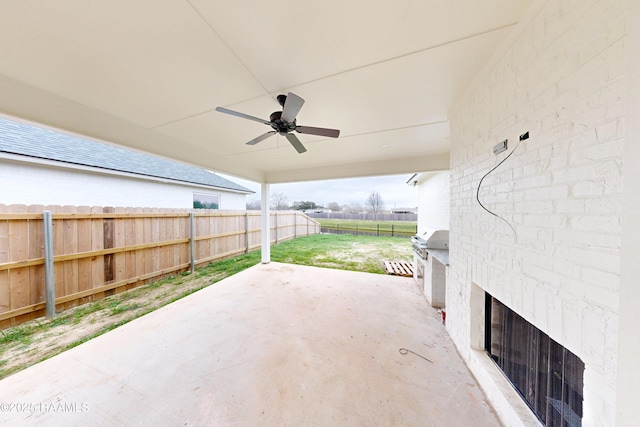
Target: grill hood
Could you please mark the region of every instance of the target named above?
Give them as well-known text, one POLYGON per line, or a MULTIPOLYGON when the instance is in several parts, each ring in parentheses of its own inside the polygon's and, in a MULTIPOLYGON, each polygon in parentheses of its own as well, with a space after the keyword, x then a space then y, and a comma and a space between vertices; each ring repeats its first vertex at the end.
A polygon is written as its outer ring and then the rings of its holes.
POLYGON ((442 249, 449 250, 449 230, 445 230, 432 228, 428 228, 421 235, 417 235, 412 238, 413 243, 423 248, 430 249, 442 249))

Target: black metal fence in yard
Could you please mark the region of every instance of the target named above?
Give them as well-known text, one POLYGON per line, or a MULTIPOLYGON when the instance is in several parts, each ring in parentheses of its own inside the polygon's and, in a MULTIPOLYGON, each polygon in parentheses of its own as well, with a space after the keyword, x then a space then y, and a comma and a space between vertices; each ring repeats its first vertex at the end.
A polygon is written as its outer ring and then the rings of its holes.
POLYGON ((386 214, 380 213, 376 214, 372 213, 358 213, 326 212, 319 213, 317 212, 305 212, 305 214, 311 218, 320 219, 356 220, 381 221, 404 221, 417 222, 417 214, 413 213, 395 214, 386 214))
POLYGON ((406 226, 400 227, 393 225, 385 225, 377 224, 365 227, 360 227, 357 225, 348 224, 350 225, 331 224, 333 225, 321 225, 321 233, 334 234, 345 234, 390 237, 398 237, 409 238, 417 233, 417 224, 413 230, 406 226))

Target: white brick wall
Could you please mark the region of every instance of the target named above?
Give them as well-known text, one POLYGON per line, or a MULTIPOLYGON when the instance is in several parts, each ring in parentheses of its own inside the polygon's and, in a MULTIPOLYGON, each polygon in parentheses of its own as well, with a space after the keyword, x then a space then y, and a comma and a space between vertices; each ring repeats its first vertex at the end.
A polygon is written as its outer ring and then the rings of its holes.
POLYGON ((616 362, 620 273, 623 156, 627 80, 625 43, 627 0, 542 1, 535 1, 525 19, 519 24, 511 38, 451 111, 451 204, 450 267, 447 294, 447 329, 472 369, 483 369, 470 345, 477 340, 478 307, 470 309, 472 283, 486 290, 581 358, 586 364, 583 426, 609 426, 615 424, 616 362), (508 137, 510 151, 517 143, 519 135, 529 130, 531 138, 520 145, 512 157, 485 179, 479 196, 484 204, 514 226, 517 239, 507 225, 481 209, 474 197, 480 178, 508 154, 492 155, 492 146, 508 137))

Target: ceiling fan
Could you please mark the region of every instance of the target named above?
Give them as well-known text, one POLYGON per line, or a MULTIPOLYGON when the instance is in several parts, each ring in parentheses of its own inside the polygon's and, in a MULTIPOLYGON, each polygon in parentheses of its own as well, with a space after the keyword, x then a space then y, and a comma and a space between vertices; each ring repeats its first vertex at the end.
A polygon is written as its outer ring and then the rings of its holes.
POLYGON ((221 107, 217 107, 216 111, 259 122, 271 126, 274 130, 265 133, 257 137, 246 143, 248 145, 254 145, 277 133, 285 136, 298 153, 303 153, 307 151, 296 135, 292 133, 294 130, 299 133, 323 136, 334 138, 338 138, 340 130, 323 128, 303 126, 298 126, 296 122, 296 117, 305 102, 302 98, 291 92, 286 95, 281 94, 277 96, 278 103, 283 107, 283 111, 278 111, 271 113, 269 121, 221 107))

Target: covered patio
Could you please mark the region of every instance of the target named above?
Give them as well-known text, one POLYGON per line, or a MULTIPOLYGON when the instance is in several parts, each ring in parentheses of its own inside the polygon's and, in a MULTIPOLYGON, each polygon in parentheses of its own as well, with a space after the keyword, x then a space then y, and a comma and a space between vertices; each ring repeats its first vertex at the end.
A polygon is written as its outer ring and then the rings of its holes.
MULTIPOLYGON (((291 2, 286 0, 219 2, 203 0, 60 2, 0 2, 0 115, 175 160, 262 184, 262 265, 1 382, 0 402, 87 402, 89 412, 1 412, 0 419, 14 425, 23 418, 49 425, 128 424, 245 424, 480 425, 497 425, 455 349, 475 376, 505 426, 561 425, 608 426, 637 425, 640 300, 638 249, 640 238, 640 37, 640 2, 629 0, 554 1, 550 0, 362 1, 291 2), (272 184, 450 170, 450 262, 446 287, 447 334, 410 280, 356 274, 269 264, 269 197, 272 184), (571 354, 581 361, 575 381, 566 381, 564 355, 557 364, 521 357, 531 373, 519 393, 487 353, 493 346, 486 320, 494 303, 503 305, 560 355, 571 354), (299 154, 283 131, 255 145, 281 110, 277 97, 291 92, 306 100, 294 125, 340 129, 339 139, 307 134, 299 136, 308 153, 299 154), (398 353, 399 348, 411 349, 434 362, 398 353), (220 113, 219 107, 239 112, 240 118, 220 113), (561 377, 557 390, 546 385, 561 377)), ((530 339, 522 338, 513 353, 528 356, 530 339)), ((496 335, 496 349, 509 348, 496 335)))
POLYGON ((444 329, 438 314, 425 303, 424 297, 412 278, 343 271, 271 262, 255 266, 97 338, 3 380, 0 390, 0 425, 217 425, 231 426, 266 425, 496 426, 498 421, 444 329), (400 349, 411 350, 402 355, 400 349))

